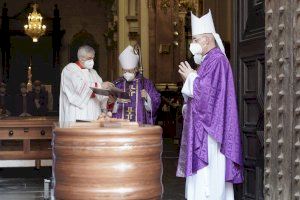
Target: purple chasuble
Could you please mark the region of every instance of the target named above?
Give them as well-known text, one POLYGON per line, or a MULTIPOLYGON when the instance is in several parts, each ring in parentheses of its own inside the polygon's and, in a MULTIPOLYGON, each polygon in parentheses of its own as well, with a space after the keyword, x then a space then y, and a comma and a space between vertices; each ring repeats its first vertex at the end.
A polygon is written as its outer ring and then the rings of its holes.
POLYGON ((153 124, 155 123, 157 111, 160 105, 160 93, 158 93, 153 83, 149 79, 143 78, 139 75, 137 75, 134 80, 129 82, 122 78, 121 77, 121 81, 116 84, 116 87, 121 89, 126 92, 128 92, 132 102, 126 103, 119 103, 118 111, 112 115, 116 118, 128 119, 131 121, 136 121, 142 124, 153 124), (145 89, 149 95, 151 99, 152 105, 152 111, 147 111, 144 107, 144 100, 141 96, 141 89, 145 89))
POLYGON ((227 57, 223 54, 219 48, 213 48, 206 56, 197 72, 197 77, 194 82, 193 89, 193 98, 188 98, 184 121, 181 145, 177 171, 177 176, 181 177, 185 177, 193 175, 199 170, 208 165, 208 134, 214 138, 221 146, 221 152, 226 156, 226 167, 225 178, 227 182, 240 183, 243 181, 243 165, 241 139, 239 128, 238 114, 237 107, 234 83, 231 67, 227 57))

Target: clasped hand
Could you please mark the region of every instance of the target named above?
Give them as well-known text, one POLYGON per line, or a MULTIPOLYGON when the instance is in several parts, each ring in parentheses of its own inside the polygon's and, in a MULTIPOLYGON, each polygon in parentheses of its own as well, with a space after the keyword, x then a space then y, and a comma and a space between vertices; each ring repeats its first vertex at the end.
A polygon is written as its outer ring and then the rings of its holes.
POLYGON ((181 62, 179 66, 179 70, 178 71, 180 75, 183 80, 184 81, 185 81, 190 73, 196 73, 196 71, 191 68, 190 64, 186 61, 185 62, 181 62))

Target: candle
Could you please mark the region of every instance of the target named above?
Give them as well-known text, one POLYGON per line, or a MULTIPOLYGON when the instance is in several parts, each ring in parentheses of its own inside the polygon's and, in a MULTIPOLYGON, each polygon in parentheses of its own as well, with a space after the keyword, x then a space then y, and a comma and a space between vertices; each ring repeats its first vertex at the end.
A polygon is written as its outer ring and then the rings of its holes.
POLYGON ((27 89, 28 93, 30 91, 32 91, 32 81, 31 80, 32 76, 31 69, 31 64, 28 68, 28 78, 27 89))

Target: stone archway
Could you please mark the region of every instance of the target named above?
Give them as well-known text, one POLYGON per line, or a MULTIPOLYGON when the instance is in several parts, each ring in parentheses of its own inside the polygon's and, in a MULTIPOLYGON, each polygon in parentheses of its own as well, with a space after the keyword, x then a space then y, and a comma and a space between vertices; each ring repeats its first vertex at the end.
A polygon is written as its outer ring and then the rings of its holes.
POLYGON ((95 37, 84 29, 82 29, 82 30, 75 34, 72 38, 71 42, 69 46, 69 61, 72 62, 76 62, 77 60, 77 51, 80 46, 84 45, 88 45, 94 48, 95 52, 95 71, 96 69, 99 73, 99 46, 94 38, 95 37))

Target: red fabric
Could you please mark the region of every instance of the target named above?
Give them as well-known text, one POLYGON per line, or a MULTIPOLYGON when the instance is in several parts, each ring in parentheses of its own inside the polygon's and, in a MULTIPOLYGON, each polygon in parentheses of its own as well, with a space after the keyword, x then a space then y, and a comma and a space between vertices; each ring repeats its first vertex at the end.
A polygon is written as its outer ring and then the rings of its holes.
POLYGON ((76 61, 76 64, 82 69, 85 67, 78 61, 76 61))
MULTIPOLYGON (((91 98, 95 98, 96 96, 97 95, 93 92, 91 95, 91 98)), ((98 86, 97 82, 95 82, 95 86, 97 89, 98 86)))
POLYGON ((110 103, 107 103, 107 110, 112 112, 112 111, 114 107, 114 102, 110 103))

